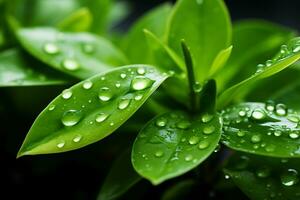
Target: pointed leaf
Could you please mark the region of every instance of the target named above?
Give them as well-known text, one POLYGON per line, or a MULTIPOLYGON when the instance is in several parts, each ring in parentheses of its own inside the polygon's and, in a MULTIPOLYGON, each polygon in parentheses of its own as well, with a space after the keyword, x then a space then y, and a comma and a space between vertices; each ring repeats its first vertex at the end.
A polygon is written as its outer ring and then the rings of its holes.
POLYGON ((222 114, 224 122, 224 131, 222 141, 225 145, 233 149, 250 153, 275 157, 300 157, 300 129, 299 125, 300 115, 291 109, 289 109, 283 104, 276 104, 272 102, 268 102, 266 103, 242 103, 228 108, 223 111, 222 114))
POLYGON ((41 71, 43 70, 38 68, 31 66, 37 63, 30 62, 30 58, 28 56, 26 57, 22 51, 17 49, 10 49, 0 53, 0 87, 21 86, 30 86, 53 85, 60 85, 65 84, 69 82, 69 80, 58 74, 54 75, 53 72, 41 71))
POLYGON ((31 128, 17 156, 27 155, 53 153, 63 152, 80 148, 100 140, 104 138, 113 132, 125 122, 140 107, 167 77, 167 75, 156 70, 150 66, 139 65, 135 66, 129 66, 121 67, 111 71, 97 75, 78 84, 66 90, 49 104, 45 109, 38 117, 31 128))
POLYGON ((215 112, 216 96, 217 89, 216 86, 216 81, 212 79, 208 81, 207 82, 203 88, 200 95, 200 109, 201 113, 207 112, 208 113, 213 113, 215 112))
POLYGON ((152 64, 150 59, 149 52, 149 48, 145 36, 143 32, 144 29, 148 29, 160 38, 164 35, 167 19, 171 9, 171 5, 167 3, 161 5, 145 14, 144 16, 137 21, 129 31, 125 39, 124 48, 123 48, 131 63, 143 63, 152 64))
POLYGON ((218 144, 221 133, 221 121, 219 115, 212 115, 204 114, 203 116, 192 119, 186 114, 182 112, 171 112, 159 116, 150 121, 141 131, 135 141, 132 152, 132 160, 135 170, 142 176, 146 178, 156 185, 168 179, 184 174, 194 168, 206 159, 214 150, 218 144))
POLYGON ((142 179, 134 170, 131 163, 131 151, 127 150, 121 154, 113 164, 111 168, 109 173, 104 181, 100 192, 97 199, 100 200, 112 200, 122 196, 124 193, 136 184, 142 179))
POLYGON ((209 72, 209 76, 211 77, 212 76, 219 71, 224 67, 231 54, 233 46, 231 46, 225 49, 221 50, 215 58, 213 62, 212 66, 209 72))
POLYGON ((219 98, 218 103, 219 108, 228 104, 235 98, 239 99, 243 97, 251 88, 250 86, 260 80, 266 78, 275 74, 281 71, 296 62, 300 57, 300 38, 295 38, 287 45, 283 45, 280 51, 273 60, 266 61, 266 64, 262 64, 257 70, 256 73, 251 76, 243 81, 231 87, 222 93, 219 98))
POLYGON ((214 59, 220 51, 226 48, 230 45, 231 37, 231 28, 230 17, 223 1, 221 0, 178 0, 169 23, 168 38, 168 43, 172 49, 180 55, 181 51, 180 43, 181 39, 185 39, 188 45, 191 49, 192 54, 194 58, 194 64, 196 72, 197 80, 203 82, 207 75, 214 59))
POLYGON ((233 181, 250 199, 255 200, 271 199, 278 200, 286 199, 293 200, 298 200, 300 196, 300 186, 299 181, 300 163, 298 159, 286 159, 270 158, 258 156, 252 156, 245 154, 237 154, 231 158, 226 170, 224 170, 225 172, 233 181))
POLYGON ((58 30, 51 28, 25 28, 17 30, 18 38, 22 45, 27 51, 40 60, 54 68, 59 70, 65 73, 81 79, 87 78, 96 74, 112 68, 116 66, 124 65, 127 61, 123 54, 111 43, 105 39, 88 33, 71 33, 59 32, 58 30))

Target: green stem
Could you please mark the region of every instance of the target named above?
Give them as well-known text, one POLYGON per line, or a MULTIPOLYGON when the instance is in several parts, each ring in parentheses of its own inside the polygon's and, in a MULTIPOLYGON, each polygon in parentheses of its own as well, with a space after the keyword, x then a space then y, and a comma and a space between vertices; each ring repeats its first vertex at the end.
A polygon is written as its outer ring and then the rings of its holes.
POLYGON ((188 47, 185 42, 185 40, 181 40, 181 45, 185 61, 186 68, 187 70, 188 80, 190 92, 190 101, 191 107, 190 105, 191 112, 196 112, 197 110, 197 100, 198 96, 194 89, 194 87, 196 84, 195 76, 194 72, 192 59, 189 48, 188 47))

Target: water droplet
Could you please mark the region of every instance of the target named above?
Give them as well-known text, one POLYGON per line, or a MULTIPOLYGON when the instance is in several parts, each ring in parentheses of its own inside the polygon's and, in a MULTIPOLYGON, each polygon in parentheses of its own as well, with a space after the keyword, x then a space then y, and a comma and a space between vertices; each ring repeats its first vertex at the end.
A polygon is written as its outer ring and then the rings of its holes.
POLYGON ((210 114, 206 113, 207 114, 203 114, 201 118, 201 120, 203 123, 207 123, 211 121, 212 120, 214 116, 210 114))
POLYGON ((283 104, 277 104, 276 107, 276 114, 280 116, 285 116, 287 112, 286 110, 286 106, 283 104))
POLYGON ((70 99, 72 96, 72 91, 68 89, 67 89, 63 91, 62 94, 62 98, 65 99, 70 99))
POLYGON ((271 112, 275 110, 275 103, 272 101, 267 101, 265 106, 266 110, 271 111, 271 112))
POLYGON ((278 137, 282 135, 282 131, 279 130, 275 130, 274 133, 274 135, 278 137))
POLYGON ((215 131, 215 127, 211 125, 207 126, 206 125, 203 129, 203 133, 206 134, 211 134, 215 131))
POLYGON ((193 158, 193 156, 191 155, 186 155, 185 157, 185 161, 191 161, 193 158))
POLYGON ((195 92, 197 93, 201 92, 202 88, 202 85, 198 82, 196 82, 193 86, 194 93, 195 92))
POLYGON ((70 71, 74 71, 79 69, 80 65, 79 64, 76 60, 68 58, 69 59, 65 59, 62 64, 64 68, 70 71))
POLYGON ((230 176, 226 174, 224 177, 224 178, 228 180, 229 178, 230 180, 230 176))
POLYGON ((107 77, 103 76, 100 78, 102 81, 106 80, 106 78, 107 77))
POLYGON ((145 88, 151 87, 154 81, 146 77, 144 77, 138 76, 134 78, 131 83, 131 88, 134 90, 138 90, 136 91, 147 89, 145 88))
POLYGON ((251 142, 256 143, 260 142, 261 140, 261 135, 255 134, 257 135, 253 135, 251 138, 251 142))
POLYGON ((271 60, 267 60, 265 65, 268 67, 272 65, 273 63, 273 61, 271 60))
POLYGON ((121 99, 118 105, 118 109, 122 110, 127 108, 129 105, 131 101, 130 99, 121 99))
POLYGON ((49 54, 53 55, 59 53, 60 50, 56 44, 52 43, 46 43, 43 48, 46 53, 49 54))
POLYGON ((120 88, 121 84, 118 82, 114 85, 118 88, 120 88))
POLYGON ((191 123, 190 122, 186 120, 183 120, 177 123, 177 128, 182 129, 188 129, 191 125, 191 123))
POLYGON ((269 176, 270 174, 270 169, 266 167, 262 167, 264 168, 261 168, 256 171, 256 175, 260 178, 265 178, 269 176))
POLYGON ((167 120, 165 118, 161 118, 156 120, 156 124, 158 127, 162 127, 166 126, 167 120))
POLYGON ((91 44, 83 44, 82 47, 83 52, 89 54, 93 53, 95 51, 95 47, 91 44))
POLYGON ((142 99, 143 97, 143 95, 142 94, 138 94, 133 98, 137 101, 138 101, 142 99))
POLYGON ((156 151, 155 154, 156 157, 162 157, 164 154, 164 152, 160 150, 158 151, 156 151))
POLYGON ((104 113, 101 113, 96 115, 96 120, 95 118, 96 122, 100 123, 104 121, 108 118, 109 115, 104 113))
POLYGON ((298 172, 294 169, 289 169, 281 175, 281 183, 285 186, 292 186, 298 183, 299 179, 298 178, 298 172))
POLYGON ((241 137, 245 136, 246 132, 244 131, 238 131, 237 134, 240 138, 241 137))
POLYGON ((111 121, 110 126, 114 126, 114 122, 112 122, 111 121))
POLYGON ((65 112, 62 117, 61 121, 65 126, 70 127, 76 125, 80 120, 82 116, 81 112, 76 110, 69 110, 65 112))
POLYGON ((293 52, 296 53, 300 51, 300 46, 296 46, 293 48, 293 52))
POLYGON ((56 106, 54 105, 50 105, 48 109, 49 111, 53 111, 54 110, 56 106))
POLYGON ((82 137, 82 136, 79 135, 73 138, 73 142, 77 143, 81 141, 82 137))
POLYGON ((65 146, 65 142, 64 141, 62 141, 60 142, 56 145, 58 148, 63 148, 65 146))
POLYGON ((127 75, 125 73, 121 73, 120 76, 122 79, 126 78, 127 75))
POLYGON ((105 101, 105 102, 110 100, 112 98, 112 94, 109 88, 105 87, 101 88, 99 93, 98 96, 101 101, 105 101))
POLYGON ((272 145, 268 145, 265 147, 265 151, 268 152, 274 152, 274 151, 276 147, 275 145, 271 144, 272 145))
POLYGON ((200 139, 200 138, 196 136, 192 136, 191 138, 190 136, 189 143, 189 144, 194 145, 198 143, 200 139))
POLYGON ((210 145, 208 141, 204 140, 200 141, 200 142, 198 146, 198 148, 202 150, 203 149, 205 149, 210 145))
POLYGON ((137 73, 141 75, 144 75, 146 72, 145 68, 141 67, 137 69, 137 73))
POLYGON ((247 115, 245 114, 247 114, 245 110, 240 110, 239 112, 239 116, 243 117, 247 115))
POLYGON ((298 133, 294 133, 296 132, 292 133, 294 132, 290 133, 289 136, 291 139, 297 139, 299 137, 298 133))
POLYGON ((255 109, 254 109, 251 115, 252 119, 257 120, 261 120, 265 118, 266 116, 265 112, 261 109, 259 108, 255 109))
POLYGON ((197 4, 199 5, 203 4, 203 1, 205 0, 196 0, 197 4))
POLYGON ((88 80, 84 82, 82 86, 83 88, 88 90, 89 89, 93 86, 93 83, 90 81, 88 80))
POLYGON ((299 122, 299 118, 296 116, 288 116, 287 119, 292 122, 297 123, 299 122))

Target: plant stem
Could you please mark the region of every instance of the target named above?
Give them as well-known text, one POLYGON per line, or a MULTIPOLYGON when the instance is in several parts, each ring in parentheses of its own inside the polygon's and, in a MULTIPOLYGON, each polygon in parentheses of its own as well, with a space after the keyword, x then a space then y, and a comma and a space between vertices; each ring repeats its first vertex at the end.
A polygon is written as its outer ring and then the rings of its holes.
POLYGON ((181 40, 181 45, 185 61, 186 68, 187 70, 189 87, 190 91, 190 104, 191 104, 190 108, 191 112, 196 112, 197 108, 197 98, 198 96, 194 89, 194 87, 196 84, 196 82, 194 72, 192 59, 189 48, 188 47, 186 44, 185 40, 181 40))

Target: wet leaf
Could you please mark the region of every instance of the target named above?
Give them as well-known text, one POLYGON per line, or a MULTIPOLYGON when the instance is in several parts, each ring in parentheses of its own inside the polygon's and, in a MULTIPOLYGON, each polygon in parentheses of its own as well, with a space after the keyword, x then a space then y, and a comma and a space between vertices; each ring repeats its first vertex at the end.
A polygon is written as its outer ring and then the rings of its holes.
POLYGON ((275 157, 300 157, 300 126, 299 128, 300 115, 296 112, 282 104, 276 104, 271 101, 266 103, 242 103, 225 109, 222 113, 224 122, 222 142, 229 147, 236 150, 250 153, 275 157))
POLYGON ((138 65, 121 67, 111 71, 97 75, 65 90, 47 106, 34 122, 17 156, 64 152, 80 148, 100 140, 112 133, 131 117, 168 76, 164 73, 159 72, 150 66, 138 65))
POLYGON ((221 133, 221 121, 218 115, 205 114, 200 117, 192 119, 189 116, 182 112, 171 112, 159 116, 150 121, 140 132, 134 143, 132 153, 132 160, 135 170, 142 176, 149 180, 156 185, 164 181, 186 173, 197 166, 207 158, 214 150, 218 144, 221 133))
POLYGON ((127 61, 123 54, 111 43, 105 39, 88 33, 72 33, 60 32, 52 28, 25 28, 18 30, 18 38, 23 47, 34 56, 48 65, 65 73, 81 79, 84 79, 113 68, 114 67, 124 65, 127 61))

